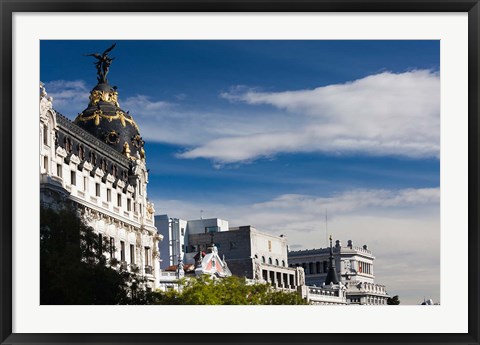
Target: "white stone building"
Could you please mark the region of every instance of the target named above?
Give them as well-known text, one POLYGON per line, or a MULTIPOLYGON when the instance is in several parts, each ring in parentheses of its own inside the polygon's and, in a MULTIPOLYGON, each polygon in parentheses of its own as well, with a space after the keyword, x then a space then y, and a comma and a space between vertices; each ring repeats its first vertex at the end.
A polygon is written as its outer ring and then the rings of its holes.
POLYGON ((158 286, 158 279, 160 271, 159 262, 158 243, 163 238, 157 232, 154 222, 154 206, 147 198, 148 173, 143 141, 138 128, 131 115, 121 109, 118 102, 118 91, 107 83, 106 76, 99 73, 98 84, 91 90, 89 106, 78 115, 75 121, 70 120, 55 111, 52 102, 41 83, 40 90, 40 188, 41 204, 50 207, 60 207, 64 203, 70 202, 77 206, 80 213, 88 225, 92 226, 102 241, 105 237, 116 250, 104 255, 119 261, 118 270, 136 270, 148 279, 147 288, 154 289, 158 286))
MULTIPOLYGON (((375 258, 367 246, 357 247, 349 240, 345 248, 338 239, 333 249, 334 264, 339 280, 346 287, 346 296, 348 304, 366 304, 381 305, 385 304, 389 296, 384 285, 375 283, 374 267, 373 264, 375 258)), ((304 267, 307 286, 319 287, 323 286, 327 278, 329 263, 330 248, 320 248, 295 251, 289 251, 288 255, 290 267, 304 267)))
POLYGON ((206 250, 211 243, 214 243, 218 249, 219 256, 224 257, 233 275, 247 278, 258 282, 262 282, 270 284, 276 288, 288 290, 296 290, 305 283, 304 273, 302 268, 294 268, 288 267, 287 246, 287 238, 284 236, 277 236, 259 231, 251 226, 242 226, 238 227, 232 227, 227 231, 212 232, 191 234, 189 235, 188 244, 185 256, 187 264, 197 252, 206 250))
POLYGON ((155 222, 159 234, 163 236, 166 239, 160 243, 161 263, 161 268, 165 269, 173 265, 177 265, 181 259, 185 262, 185 255, 189 241, 189 235, 194 234, 228 231, 229 227, 228 221, 218 218, 214 218, 190 220, 186 220, 170 217, 166 214, 155 216, 155 222))

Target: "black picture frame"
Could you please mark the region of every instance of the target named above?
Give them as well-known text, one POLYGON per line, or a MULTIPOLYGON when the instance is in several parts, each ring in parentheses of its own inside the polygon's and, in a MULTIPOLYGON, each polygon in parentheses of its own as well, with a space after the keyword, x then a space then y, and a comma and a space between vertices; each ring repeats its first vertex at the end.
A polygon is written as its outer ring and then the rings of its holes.
POLYGON ((186 0, 116 1, 110 0, 94 1, 84 0, 71 2, 52 0, 25 1, 19 0, 0 0, 1 42, 0 98, 1 110, 0 122, 1 136, 0 203, 1 226, 0 231, 0 274, 1 278, 0 305, 0 340, 2 344, 140 344, 234 343, 242 344, 293 343, 369 344, 373 343, 418 344, 479 344, 479 253, 480 249, 479 236, 479 144, 478 137, 480 133, 479 121, 480 75, 479 64, 480 0, 420 0, 295 0, 233 0, 229 1, 209 0, 186 0), (338 334, 292 334, 225 334, 221 336, 212 336, 193 334, 28 334, 12 333, 12 237, 13 233, 12 214, 12 158, 12 17, 15 12, 113 12, 119 12, 468 12, 468 152, 469 165, 468 236, 468 256, 469 260, 468 275, 468 333, 462 334, 338 334))

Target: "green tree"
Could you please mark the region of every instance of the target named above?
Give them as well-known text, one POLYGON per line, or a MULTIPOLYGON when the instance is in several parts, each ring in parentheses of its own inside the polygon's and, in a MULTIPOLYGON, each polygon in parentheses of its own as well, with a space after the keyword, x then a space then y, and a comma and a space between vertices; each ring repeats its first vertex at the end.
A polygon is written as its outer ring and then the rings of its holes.
POLYGON ((258 305, 275 304, 279 305, 296 304, 305 304, 308 303, 295 292, 287 292, 273 289, 270 285, 257 283, 255 284, 248 284, 244 278, 234 277, 235 276, 218 279, 213 279, 206 276, 201 276, 196 278, 184 279, 180 281, 181 291, 156 292, 153 302, 155 304, 207 305, 258 305))
POLYGON ((110 304, 144 304, 151 300, 151 294, 144 289, 145 282, 142 277, 130 272, 120 272, 108 266, 109 262, 103 253, 116 249, 111 247, 108 240, 94 233, 93 229, 84 223, 73 206, 66 206, 60 210, 42 207, 40 211, 40 300, 41 304, 67 305, 110 304))
POLYGON ((389 297, 387 300, 387 305, 399 305, 400 303, 399 297, 400 296, 396 295, 392 297, 389 297))

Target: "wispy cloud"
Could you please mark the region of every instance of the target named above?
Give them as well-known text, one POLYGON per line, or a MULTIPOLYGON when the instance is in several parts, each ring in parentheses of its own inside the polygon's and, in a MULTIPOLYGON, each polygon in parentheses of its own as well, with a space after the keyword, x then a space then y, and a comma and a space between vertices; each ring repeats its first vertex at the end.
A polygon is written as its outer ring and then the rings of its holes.
POLYGON ((53 97, 53 101, 54 109, 67 116, 73 118, 84 109, 85 109, 88 104, 89 96, 90 91, 83 80, 67 81, 69 80, 58 80, 45 83, 45 88, 49 95, 53 97))
POLYGON ((223 92, 220 96, 232 102, 242 102, 253 106, 260 105, 268 105, 287 113, 296 120, 296 124, 285 130, 279 130, 275 124, 276 119, 270 118, 270 127, 263 127, 258 133, 241 133, 212 140, 179 155, 183 158, 195 158, 202 157, 226 163, 248 160, 272 155, 283 152, 308 152, 317 151, 331 153, 360 153, 372 155, 397 155, 417 158, 426 157, 439 157, 439 108, 440 86, 438 73, 424 70, 396 74, 388 72, 370 76, 349 83, 325 86, 309 90, 274 92, 262 92, 257 89, 247 89, 243 86, 234 88, 228 92, 223 92))
POLYGON ((228 220, 231 226, 246 225, 253 225, 259 230, 278 235, 286 235, 291 249, 319 248, 325 246, 327 233, 324 210, 328 210, 328 233, 345 244, 349 238, 356 245, 367 244, 376 257, 375 269, 378 283, 387 285, 390 293, 399 294, 405 303, 418 303, 425 295, 439 300, 440 224, 439 208, 440 196, 439 188, 393 190, 377 189, 348 191, 323 197, 308 195, 281 195, 271 200, 254 204, 237 205, 233 207, 219 203, 172 200, 155 200, 157 214, 167 213, 171 216, 186 219, 199 219, 201 209, 204 217, 216 217, 228 220))
POLYGON ((146 119, 157 116, 167 110, 173 108, 174 104, 164 101, 156 101, 151 99, 153 98, 143 95, 138 95, 126 98, 122 103, 120 107, 130 110, 135 115, 146 119))

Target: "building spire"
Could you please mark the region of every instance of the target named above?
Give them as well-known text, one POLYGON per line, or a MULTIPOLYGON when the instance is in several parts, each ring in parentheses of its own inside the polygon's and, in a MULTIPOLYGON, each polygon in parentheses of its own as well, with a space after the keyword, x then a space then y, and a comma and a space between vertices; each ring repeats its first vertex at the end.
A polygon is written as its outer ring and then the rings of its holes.
POLYGON ((335 260, 333 256, 332 238, 331 234, 329 238, 330 242, 330 249, 329 264, 327 276, 325 281, 325 285, 330 285, 331 283, 335 284, 339 284, 339 279, 336 270, 335 264, 335 260))

